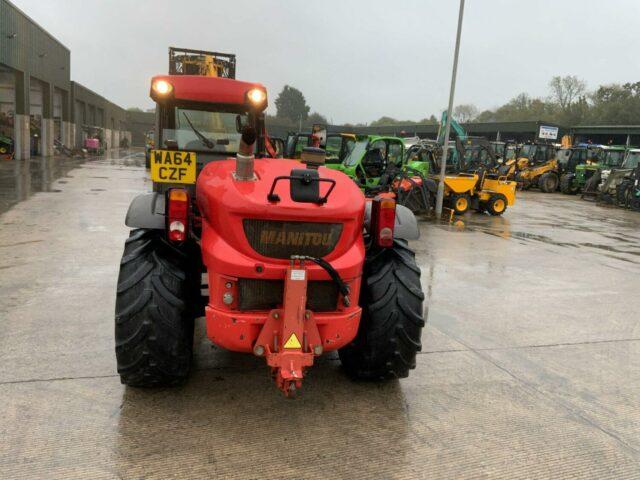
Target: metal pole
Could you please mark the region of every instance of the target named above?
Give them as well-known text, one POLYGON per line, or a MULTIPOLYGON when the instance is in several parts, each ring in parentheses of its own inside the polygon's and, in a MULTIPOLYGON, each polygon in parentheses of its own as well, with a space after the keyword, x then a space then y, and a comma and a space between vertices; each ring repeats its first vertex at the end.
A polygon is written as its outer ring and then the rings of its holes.
POLYGON ((439 182, 437 191, 436 206, 435 211, 437 219, 441 219, 442 211, 444 191, 444 183, 451 125, 452 113, 455 89, 461 33, 465 0, 460 0, 459 14, 456 41, 454 56, 452 75, 446 122, 445 134, 441 164, 439 182))

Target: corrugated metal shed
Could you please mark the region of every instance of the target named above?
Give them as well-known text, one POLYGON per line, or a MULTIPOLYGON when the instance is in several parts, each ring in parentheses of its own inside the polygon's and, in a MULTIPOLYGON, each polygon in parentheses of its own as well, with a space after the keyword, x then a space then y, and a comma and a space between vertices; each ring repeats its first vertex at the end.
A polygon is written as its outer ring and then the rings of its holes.
POLYGON ((70 51, 17 7, 7 0, 0 0, 0 63, 13 69, 28 73, 32 76, 64 90, 69 90, 70 72, 70 51))

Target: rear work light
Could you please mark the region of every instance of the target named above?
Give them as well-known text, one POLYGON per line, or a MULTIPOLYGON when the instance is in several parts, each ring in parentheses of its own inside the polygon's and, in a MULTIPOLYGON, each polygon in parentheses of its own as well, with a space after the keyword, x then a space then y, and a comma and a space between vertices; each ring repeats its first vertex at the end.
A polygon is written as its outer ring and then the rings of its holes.
POLYGON ((253 107, 262 110, 266 109, 267 105, 267 95, 266 91, 260 88, 253 88, 246 92, 246 98, 249 104, 253 107))
POLYGON ((374 244, 380 247, 388 248, 393 246, 394 231, 396 208, 396 203, 394 199, 377 196, 372 200, 371 221, 371 233, 374 244))
POLYGON ((157 80, 152 83, 152 88, 155 93, 161 96, 165 96, 171 93, 173 89, 173 85, 165 80, 157 80))
POLYGON ((186 241, 188 225, 189 201, 189 195, 185 189, 177 188, 169 190, 168 195, 167 221, 168 231, 168 239, 173 242, 181 242, 186 241))

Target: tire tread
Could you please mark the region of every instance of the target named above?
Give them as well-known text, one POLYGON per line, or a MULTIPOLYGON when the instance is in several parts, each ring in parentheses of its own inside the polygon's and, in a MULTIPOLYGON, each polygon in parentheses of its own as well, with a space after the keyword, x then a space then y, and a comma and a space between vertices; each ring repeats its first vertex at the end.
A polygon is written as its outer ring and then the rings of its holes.
POLYGON ((393 248, 382 250, 366 257, 360 304, 364 309, 358 333, 354 341, 340 350, 339 354, 344 368, 352 378, 367 380, 384 380, 407 377, 410 370, 416 367, 416 355, 421 349, 421 334, 424 323, 422 311, 424 296, 420 283, 420 270, 415 261, 415 255, 404 240, 395 240, 393 248))
POLYGON ((194 309, 190 307, 194 291, 199 293, 199 274, 188 262, 189 257, 181 249, 166 242, 161 231, 138 229, 132 231, 125 244, 118 281, 116 302, 115 331, 116 354, 118 370, 123 384, 138 387, 167 386, 179 384, 187 378, 191 364, 193 337, 194 309))

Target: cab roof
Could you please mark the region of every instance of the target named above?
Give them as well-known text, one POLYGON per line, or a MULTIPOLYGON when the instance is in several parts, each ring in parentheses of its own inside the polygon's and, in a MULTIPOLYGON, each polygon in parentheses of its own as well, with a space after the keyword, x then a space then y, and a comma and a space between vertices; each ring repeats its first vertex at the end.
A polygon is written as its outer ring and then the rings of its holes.
POLYGON ((393 140, 398 142, 403 143, 404 139, 400 137, 390 136, 386 135, 366 134, 358 134, 354 137, 359 141, 364 140, 368 140, 371 142, 378 140, 393 140))
MULTIPOLYGON (((152 77, 151 86, 158 80, 163 80, 169 83, 173 87, 171 92, 166 96, 157 94, 151 87, 150 95, 155 102, 170 101, 178 101, 235 105, 247 105, 247 93, 256 87, 266 92, 266 88, 261 83, 249 82, 226 78, 189 75, 161 75, 152 77)), ((260 110, 266 109, 267 103, 266 100, 260 110)))

